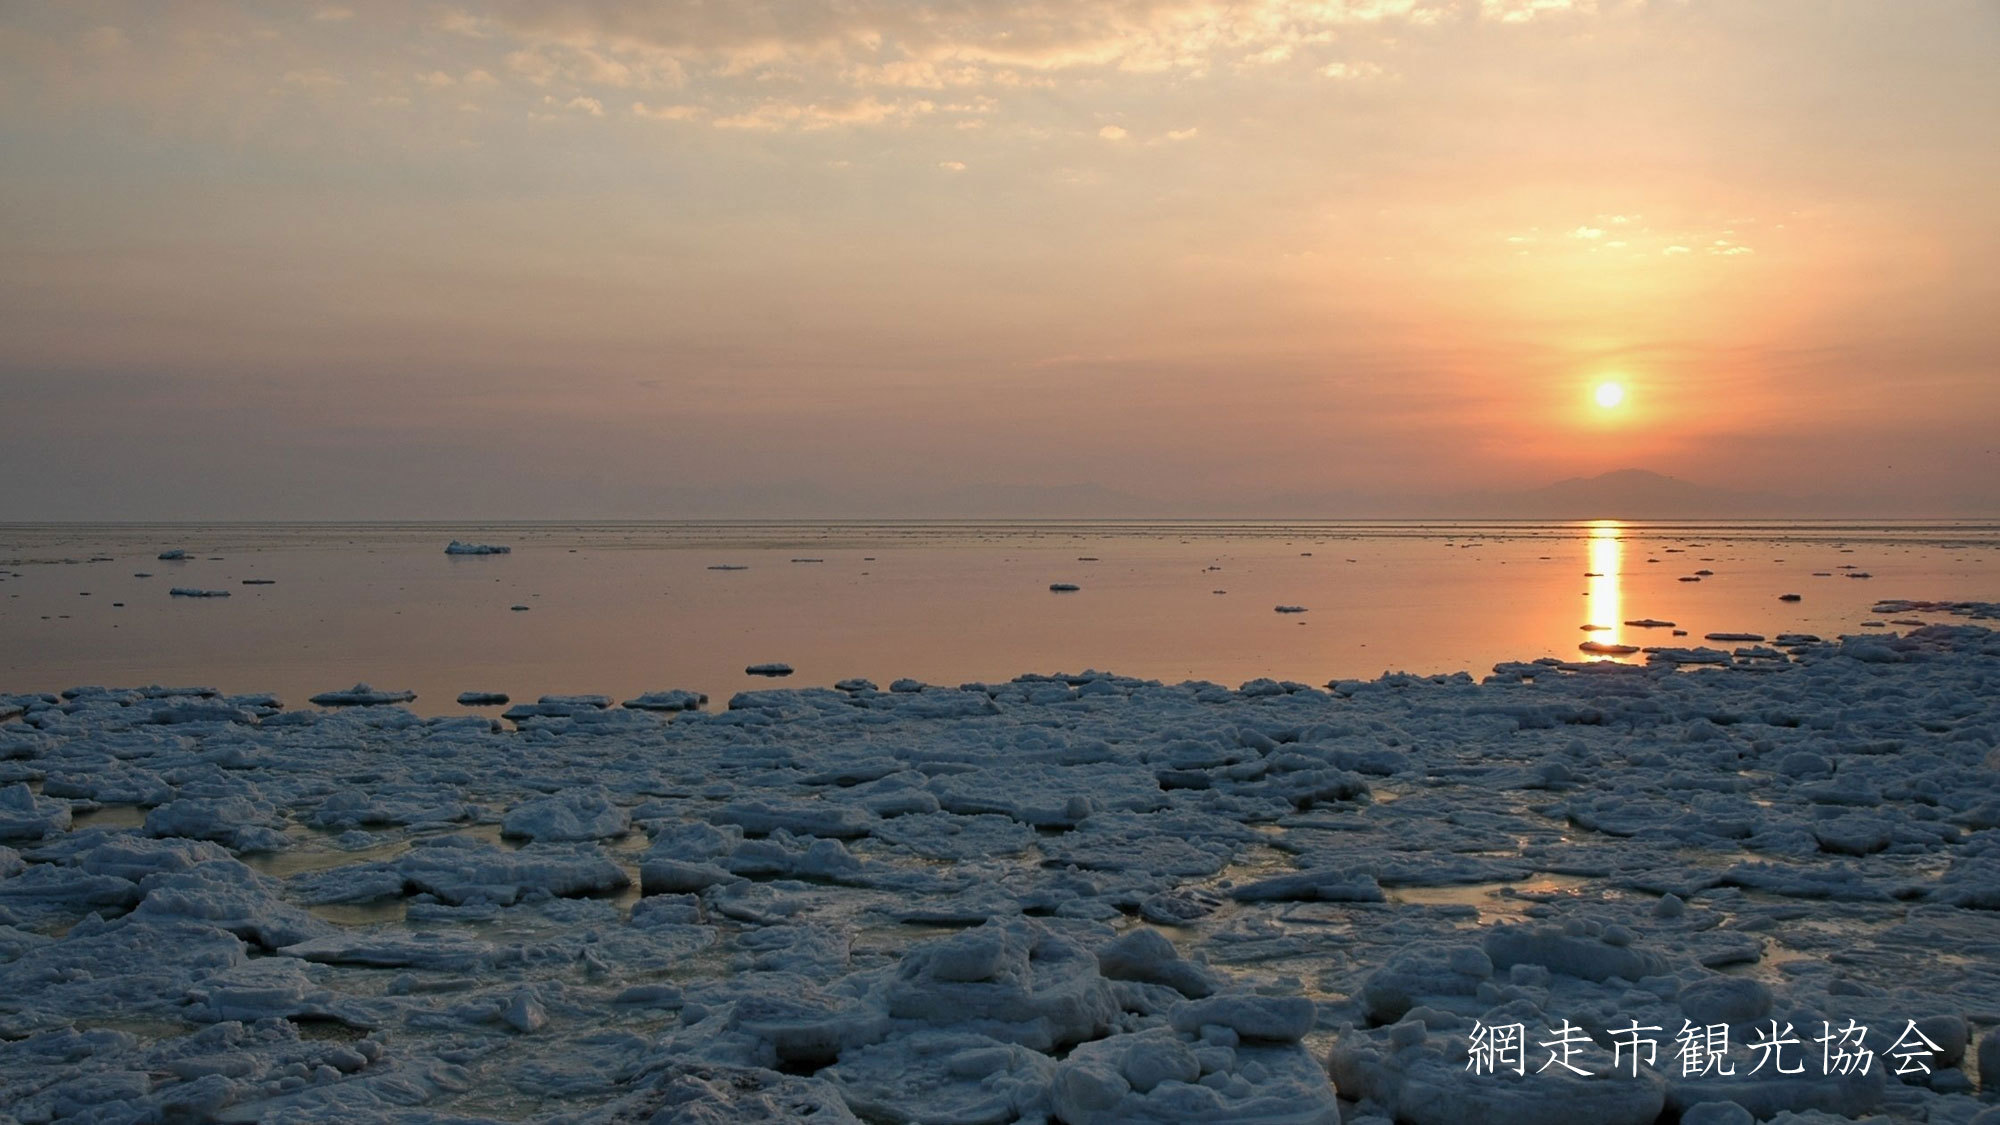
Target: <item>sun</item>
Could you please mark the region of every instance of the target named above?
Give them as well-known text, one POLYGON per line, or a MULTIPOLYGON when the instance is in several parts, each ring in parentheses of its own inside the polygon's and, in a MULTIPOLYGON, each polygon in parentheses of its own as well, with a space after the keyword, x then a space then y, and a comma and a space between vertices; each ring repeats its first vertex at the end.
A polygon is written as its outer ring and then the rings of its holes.
POLYGON ((1625 387, 1619 382, 1607 381, 1597 385, 1594 391, 1594 400, 1599 407, 1606 409, 1612 409, 1621 405, 1625 398, 1625 387))

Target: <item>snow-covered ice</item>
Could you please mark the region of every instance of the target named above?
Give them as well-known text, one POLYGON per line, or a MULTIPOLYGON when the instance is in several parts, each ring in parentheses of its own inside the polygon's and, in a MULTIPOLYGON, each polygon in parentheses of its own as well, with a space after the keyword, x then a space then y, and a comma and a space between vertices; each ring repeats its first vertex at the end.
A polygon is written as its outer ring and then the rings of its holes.
MULTIPOLYGON (((911 682, 741 692, 713 713, 692 693, 545 696, 495 717, 421 718, 365 684, 315 700, 374 705, 286 712, 274 699, 171 686, 1 698, 0 841, 0 1121, 291 1121, 1283 1123, 1973 1122, 2000 1082, 2000 634, 1962 622, 1829 640, 1781 635, 1772 649, 1652 649, 1648 665, 1550 660, 1503 664, 1491 676, 1390 674, 1374 681, 1168 685, 1091 672, 950 687, 911 682), (1771 1019, 1797 1026, 1815 1067, 1821 1022, 1864 1024, 1879 1065, 1864 1077, 1750 1075, 1745 1043, 1771 1019), (1737 1076, 1683 1075, 1672 1038, 1684 1022, 1729 1028, 1737 1076), (1530 1030, 1527 1074, 1468 1072, 1472 1029, 1519 1022, 1530 1030), (1573 1020, 1590 1077, 1537 1071, 1540 1039, 1573 1020), (1663 1027, 1658 1058, 1611 1076, 1611 1027, 1663 1027), (1930 1074, 1890 1074, 1884 1052, 1908 1020, 1931 1041, 1930 1074)), ((1921 608, 1980 619, 1991 606, 1921 608)))

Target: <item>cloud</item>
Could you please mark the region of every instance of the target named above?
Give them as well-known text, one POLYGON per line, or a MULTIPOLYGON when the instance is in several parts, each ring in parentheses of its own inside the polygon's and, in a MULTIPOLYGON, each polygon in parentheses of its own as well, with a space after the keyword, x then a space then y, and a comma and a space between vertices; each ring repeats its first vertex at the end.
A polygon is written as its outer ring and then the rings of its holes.
POLYGON ((1579 226, 1570 232, 1571 237, 1583 240, 1594 240, 1602 238, 1605 233, 1603 229, 1587 226, 1579 226))
MULTIPOLYGON (((965 0, 953 5, 910 4, 899 0, 860 0, 837 6, 803 6, 783 0, 740 0, 729 4, 637 6, 613 0, 575 0, 563 5, 500 0, 488 21, 459 18, 454 29, 480 33, 500 28, 530 55, 573 53, 632 67, 640 60, 674 59, 687 73, 800 79, 834 76, 850 85, 923 89, 1020 83, 1024 72, 1051 75, 1088 71, 1137 74, 1176 72, 1204 74, 1223 60, 1251 66, 1280 64, 1333 39, 1339 29, 1396 23, 1426 26, 1459 17, 1458 0, 1326 0, 1308 5, 1285 0, 1077 0, 1054 6, 1041 0, 965 0)), ((1533 12, 1555 0, 1513 0, 1533 12)), ((1347 63, 1357 77, 1366 69, 1347 63)))
POLYGON ((492 33, 488 22, 472 15, 461 9, 449 9, 439 13, 430 25, 438 30, 468 38, 481 39, 486 38, 492 33))
POLYGON ((1596 11, 1596 0, 1481 0, 1480 13, 1483 18, 1504 23, 1524 23, 1540 17, 1576 13, 1590 14, 1596 11))
POLYGON ((1098 136, 1108 141, 1120 141, 1126 139, 1128 135, 1128 131, 1118 125, 1104 125, 1098 132, 1098 136))
POLYGON ((592 97, 578 96, 569 100, 566 104, 566 108, 583 111, 593 116, 603 116, 604 110, 601 101, 592 97))
POLYGON ((355 13, 352 8, 341 6, 328 6, 317 9, 312 18, 317 22, 342 22, 353 19, 355 13))
POLYGON ((1346 62, 1336 61, 1320 67, 1317 72, 1324 77, 1336 80, 1361 81, 1384 77, 1389 73, 1378 64, 1364 61, 1358 62, 1346 62))
POLYGON ((100 26, 91 29, 82 36, 82 44, 85 50, 94 53, 108 53, 118 51, 130 45, 128 37, 121 28, 114 26, 100 26))
POLYGON ((938 167, 944 170, 955 173, 967 170, 967 165, 961 161, 952 160, 939 162, 938 167))
POLYGON ((344 79, 323 67, 288 71, 282 75, 282 81, 287 84, 309 89, 324 89, 344 85, 344 79))
POLYGON ((936 112, 936 104, 928 100, 889 103, 869 96, 849 101, 836 103, 767 101, 746 112, 718 118, 713 122, 718 128, 776 131, 789 129, 814 130, 848 126, 878 125, 909 120, 936 112))
POLYGON ((631 108, 634 116, 661 121, 687 121, 699 118, 705 112, 701 107, 693 105, 667 105, 649 106, 643 102, 634 102, 631 108))

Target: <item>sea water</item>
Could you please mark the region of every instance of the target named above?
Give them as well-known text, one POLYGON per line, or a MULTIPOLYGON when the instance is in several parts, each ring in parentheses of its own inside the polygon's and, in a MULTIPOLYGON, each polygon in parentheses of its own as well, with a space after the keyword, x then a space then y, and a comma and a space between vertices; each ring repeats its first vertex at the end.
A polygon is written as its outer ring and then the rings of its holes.
POLYGON ((77 685, 201 684, 232 692, 275 691, 290 703, 359 681, 418 692, 418 712, 452 713, 458 692, 635 694, 674 687, 707 693, 718 706, 733 692, 773 682, 744 674, 747 665, 779 661, 796 669, 785 686, 826 686, 845 676, 949 684, 1091 668, 1172 682, 1196 678, 1233 686, 1260 676, 1315 684, 1396 671, 1482 673, 1499 660, 1588 659, 1578 645, 1694 645, 1708 632, 1845 634, 1902 627, 1870 611, 1880 599, 1992 599, 2000 595, 2000 522, 947 522, 731 522, 444 524, 0 525, 0 692, 51 691, 77 685), (452 538, 510 546, 501 556, 445 555, 452 538), (171 597, 173 587, 228 591, 229 598, 171 597), (1687 635, 1623 624, 1646 618, 1672 622, 1687 635))

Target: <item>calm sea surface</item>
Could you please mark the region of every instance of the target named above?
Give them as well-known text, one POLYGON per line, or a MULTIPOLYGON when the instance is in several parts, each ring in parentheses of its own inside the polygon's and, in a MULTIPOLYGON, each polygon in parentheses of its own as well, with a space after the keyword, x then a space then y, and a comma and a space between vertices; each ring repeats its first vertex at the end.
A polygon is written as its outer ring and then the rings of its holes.
POLYGON ((460 690, 630 695, 670 687, 707 692, 719 705, 731 692, 774 682, 743 674, 749 663, 785 662, 797 669, 783 686, 826 685, 851 675, 948 684, 1092 668, 1169 681, 1200 678, 1233 686, 1259 676, 1317 683, 1394 671, 1483 673, 1499 660, 1582 657, 1578 643, 1693 644, 1707 631, 1861 633, 1881 598, 2000 600, 2000 522, 1595 523, 1196 522, 119 525, 0 525, 0 692, 47 691, 78 685, 204 684, 232 692, 275 691, 289 702, 358 681, 417 692, 419 712, 452 713, 460 690), (512 546, 508 556, 446 556, 451 538, 512 546), (1689 637, 1622 625, 1638 617, 1674 621, 1689 637), (229 598, 172 598, 170 587, 229 590, 229 598), (186 561, 158 561, 167 549, 186 550, 186 561))

